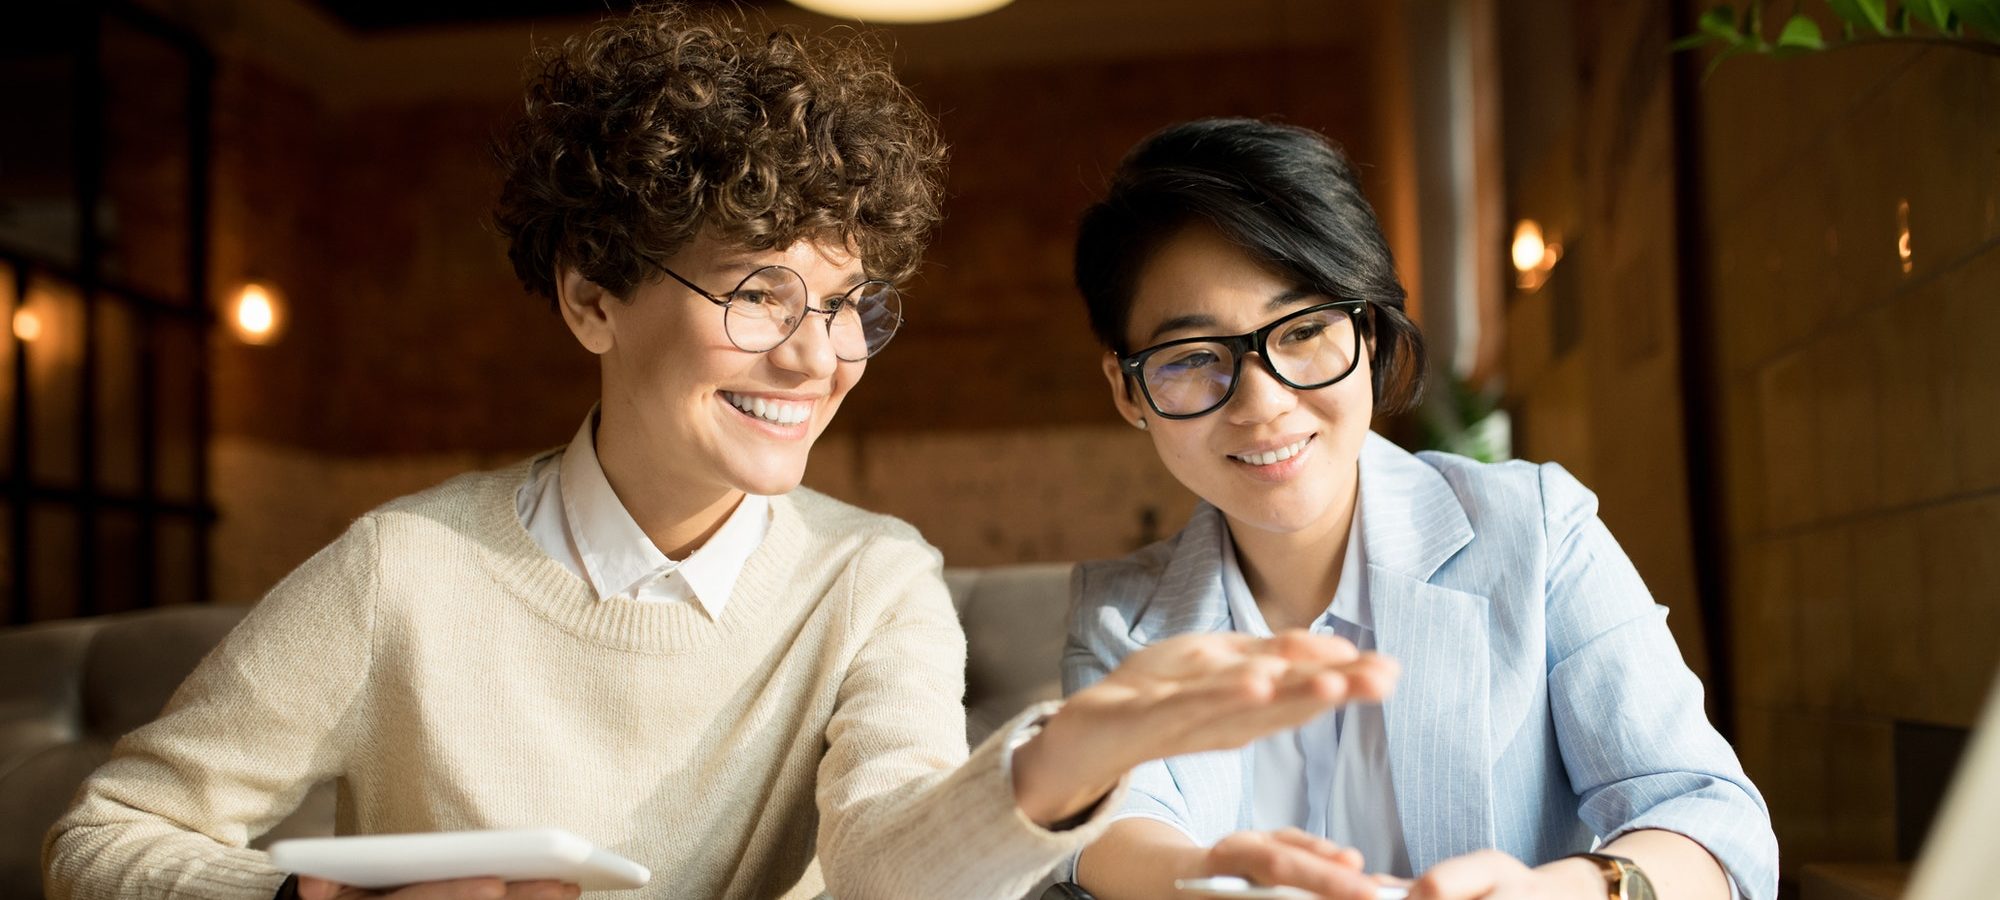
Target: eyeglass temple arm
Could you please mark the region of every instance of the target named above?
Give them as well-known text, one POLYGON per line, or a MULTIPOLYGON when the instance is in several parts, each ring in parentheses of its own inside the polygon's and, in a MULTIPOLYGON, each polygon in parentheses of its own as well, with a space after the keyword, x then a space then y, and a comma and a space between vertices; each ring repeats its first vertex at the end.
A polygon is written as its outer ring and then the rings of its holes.
POLYGON ((719 306, 729 306, 729 300, 714 295, 664 266, 656 262, 655 266, 668 276, 698 295, 719 306))

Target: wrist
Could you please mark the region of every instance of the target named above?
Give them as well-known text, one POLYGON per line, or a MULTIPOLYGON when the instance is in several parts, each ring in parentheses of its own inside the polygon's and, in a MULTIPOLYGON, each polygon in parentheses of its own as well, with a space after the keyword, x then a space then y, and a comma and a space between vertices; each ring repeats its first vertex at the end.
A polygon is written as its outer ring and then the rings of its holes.
POLYGON ((1611 889, 1600 866, 1589 858, 1571 856, 1552 861, 1536 868, 1537 872, 1542 874, 1552 890, 1547 895, 1578 900, 1606 900, 1612 896, 1611 889))
POLYGON ((1125 769, 1108 769, 1101 759, 1082 743, 1074 718, 1059 709, 1041 724, 1039 731, 1013 750, 1012 766, 1013 784, 1017 805, 1030 820, 1045 827, 1076 816, 1106 796, 1117 784, 1125 769))

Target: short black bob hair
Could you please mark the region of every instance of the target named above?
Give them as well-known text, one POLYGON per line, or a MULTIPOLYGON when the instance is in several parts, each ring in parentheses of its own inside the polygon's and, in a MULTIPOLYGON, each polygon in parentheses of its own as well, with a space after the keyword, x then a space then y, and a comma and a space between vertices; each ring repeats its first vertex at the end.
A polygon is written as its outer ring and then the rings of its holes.
POLYGON ((1422 394, 1426 364, 1423 337, 1405 310, 1405 294, 1379 225, 1343 153, 1318 133, 1297 127, 1244 118, 1211 118, 1173 125, 1146 138, 1129 153, 1115 173, 1107 196, 1086 211, 1079 226, 1073 274, 1099 341, 1120 356, 1131 352, 1125 333, 1138 277, 1160 246, 1190 224, 1206 223, 1267 265, 1330 297, 1367 301, 1361 328, 1375 341, 1371 359, 1377 414, 1392 414, 1413 408, 1422 394))

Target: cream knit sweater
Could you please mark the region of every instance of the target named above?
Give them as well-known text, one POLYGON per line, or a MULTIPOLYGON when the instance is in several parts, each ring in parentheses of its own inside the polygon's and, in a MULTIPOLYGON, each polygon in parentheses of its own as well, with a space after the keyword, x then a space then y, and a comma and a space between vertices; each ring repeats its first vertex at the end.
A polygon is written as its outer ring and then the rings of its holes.
POLYGON ((181 687, 159 720, 127 736, 50 833, 44 855, 49 898, 270 898, 284 876, 245 843, 287 816, 315 782, 338 780, 338 831, 347 834, 543 826, 565 828, 652 868, 651 885, 620 897, 687 898, 835 897, 919 900, 1020 896, 1046 871, 1101 832, 1116 796, 1081 827, 1058 833, 1037 827, 1018 812, 1005 768, 1007 725, 967 758, 961 702, 965 645, 934 551, 909 526, 802 489, 774 499, 769 534, 748 562, 719 621, 691 606, 596 600, 586 583, 538 549, 513 510, 527 464, 465 476, 371 512, 277 586, 181 687))

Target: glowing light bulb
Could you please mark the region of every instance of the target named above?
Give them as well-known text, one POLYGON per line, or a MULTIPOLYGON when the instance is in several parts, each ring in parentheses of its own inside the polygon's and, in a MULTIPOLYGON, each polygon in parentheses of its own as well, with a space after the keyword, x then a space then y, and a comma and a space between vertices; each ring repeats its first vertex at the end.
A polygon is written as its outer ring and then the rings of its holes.
POLYGON ((1900 199, 1897 208, 1898 232, 1897 250, 1902 272, 1907 275, 1914 270, 1909 214, 1910 210, 1908 199, 1900 199))
POLYGON ((259 345, 273 343, 282 331, 283 317, 283 302, 280 294, 273 286, 251 281, 238 290, 230 314, 232 329, 238 338, 246 343, 259 345))
POLYGON ((1541 267, 1548 250, 1541 228, 1534 220, 1525 219, 1518 222, 1511 248, 1512 261, 1518 272, 1527 273, 1541 267))
POLYGON ((44 324, 40 316, 32 309, 24 307, 16 310, 12 318, 12 330, 17 339, 25 343, 30 343, 39 339, 44 331, 44 324))

